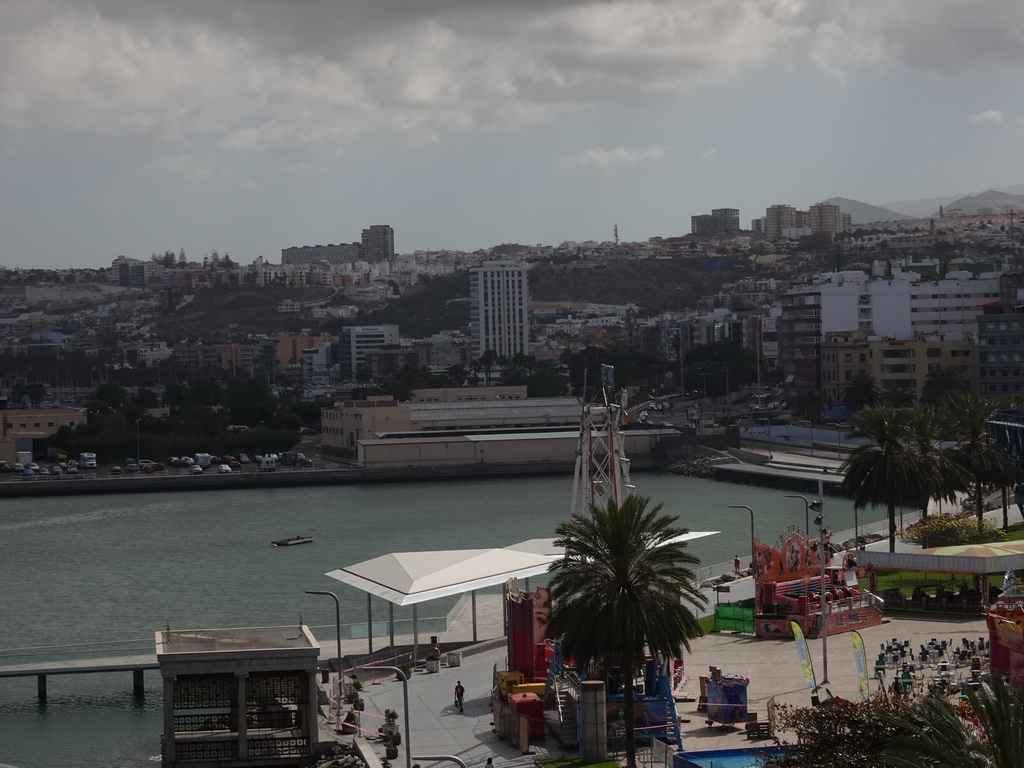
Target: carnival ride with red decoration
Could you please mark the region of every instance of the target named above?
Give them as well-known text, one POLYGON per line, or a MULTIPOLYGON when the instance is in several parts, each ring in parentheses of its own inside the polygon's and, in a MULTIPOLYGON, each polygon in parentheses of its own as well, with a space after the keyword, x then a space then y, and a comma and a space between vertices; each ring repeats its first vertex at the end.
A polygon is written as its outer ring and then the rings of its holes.
POLYGON ((791 621, 797 622, 808 638, 837 634, 880 624, 884 603, 876 596, 857 587, 856 565, 852 555, 846 555, 842 567, 831 566, 833 552, 827 536, 811 540, 802 528, 794 525, 783 530, 774 546, 755 539, 755 634, 759 637, 792 637, 791 621), (822 543, 827 566, 822 571, 822 543))

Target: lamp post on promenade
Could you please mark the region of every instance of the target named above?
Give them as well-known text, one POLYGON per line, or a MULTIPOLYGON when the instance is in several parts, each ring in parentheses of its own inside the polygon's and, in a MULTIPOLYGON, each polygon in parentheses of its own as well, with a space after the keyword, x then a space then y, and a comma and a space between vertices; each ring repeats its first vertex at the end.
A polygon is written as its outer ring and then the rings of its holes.
POLYGON ((751 533, 750 531, 751 554, 751 567, 754 567, 756 555, 754 541, 754 513, 751 507, 744 505, 729 505, 729 508, 743 509, 747 510, 750 516, 750 525, 751 533))
MULTIPOLYGON (((342 676, 342 652, 341 633, 340 610, 340 600, 335 593, 327 591, 305 591, 306 594, 330 596, 334 600, 336 609, 336 631, 337 653, 337 665, 339 692, 340 697, 340 692, 342 676)), ((340 698, 339 700, 338 709, 340 718, 340 698)))
POLYGON ((819 501, 810 501, 805 497, 801 495, 786 495, 785 498, 791 498, 803 500, 805 507, 805 533, 809 534, 809 524, 810 526, 809 511, 813 510, 817 513, 821 511, 822 507, 822 503, 819 501))
POLYGON ((411 755, 412 751, 411 744, 411 734, 409 712, 408 677, 406 673, 397 667, 388 665, 375 665, 367 665, 364 669, 378 669, 394 671, 403 683, 403 701, 405 720, 406 762, 406 768, 412 768, 411 755))

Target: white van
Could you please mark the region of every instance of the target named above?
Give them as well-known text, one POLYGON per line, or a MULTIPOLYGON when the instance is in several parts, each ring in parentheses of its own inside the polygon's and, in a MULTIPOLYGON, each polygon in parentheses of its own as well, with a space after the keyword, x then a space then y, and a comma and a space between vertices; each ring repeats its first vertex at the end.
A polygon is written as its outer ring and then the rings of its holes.
POLYGON ((272 455, 270 456, 264 456, 259 459, 258 468, 259 471, 275 471, 277 468, 277 457, 272 455))

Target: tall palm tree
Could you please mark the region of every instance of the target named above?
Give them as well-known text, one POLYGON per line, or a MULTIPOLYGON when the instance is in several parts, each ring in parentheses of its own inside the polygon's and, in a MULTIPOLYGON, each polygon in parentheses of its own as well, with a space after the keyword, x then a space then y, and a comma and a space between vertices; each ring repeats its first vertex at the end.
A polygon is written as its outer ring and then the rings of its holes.
POLYGON ((847 458, 841 469, 845 475, 840 488, 842 493, 854 501, 855 508, 860 509, 870 506, 885 505, 888 511, 890 552, 895 552, 896 524, 896 506, 923 504, 938 492, 938 479, 929 465, 921 459, 915 447, 912 426, 913 415, 910 410, 893 408, 889 403, 865 408, 852 419, 851 437, 867 438, 871 443, 857 446, 847 458))
POLYGON ((961 717, 949 699, 937 694, 929 694, 899 711, 879 708, 878 719, 896 729, 898 734, 891 739, 881 755, 884 764, 902 768, 1019 768, 1024 754, 1024 729, 1020 726, 1024 717, 1024 689, 1010 686, 1001 674, 996 674, 989 685, 968 691, 967 695, 977 728, 961 717))
POLYGON ((915 399, 915 395, 906 382, 889 381, 883 385, 879 394, 879 401, 886 403, 895 408, 908 408, 913 407, 915 399))
POLYGON ((852 410, 857 411, 867 406, 875 404, 878 398, 878 382, 868 371, 859 371, 848 380, 842 391, 843 404, 852 410))
POLYGON ((922 389, 921 403, 937 404, 943 401, 947 396, 956 392, 969 391, 970 385, 963 373, 956 366, 936 366, 927 373, 922 389))
POLYGON ((962 392, 948 395, 942 409, 950 436, 957 444, 950 454, 953 461, 962 468, 969 477, 964 489, 973 489, 977 518, 980 526, 983 518, 984 508, 982 492, 985 487, 1003 487, 1019 482, 1020 474, 991 443, 988 424, 997 407, 996 402, 981 398, 971 393, 962 392))
MULTIPOLYGON (((968 481, 968 477, 962 467, 953 461, 951 452, 942 448, 942 443, 948 439, 948 424, 938 410, 930 405, 922 404, 910 411, 910 444, 915 451, 923 469, 933 479, 929 497, 944 501, 956 501, 956 492, 964 487, 968 481)), ((927 503, 923 513, 927 516, 927 503)))
POLYGON ((692 608, 707 602, 696 586, 693 568, 700 561, 674 539, 687 531, 676 526, 676 518, 661 514, 662 504, 648 508, 649 499, 631 494, 620 506, 610 499, 606 506, 590 505, 592 520, 576 515, 556 528, 556 545, 565 547, 565 556, 552 563, 550 632, 581 668, 597 663, 609 674, 614 666, 622 671, 624 692, 625 745, 628 768, 636 768, 636 754, 634 730, 634 674, 644 663, 645 647, 660 659, 681 659, 683 649, 690 650, 689 640, 703 634, 692 608))

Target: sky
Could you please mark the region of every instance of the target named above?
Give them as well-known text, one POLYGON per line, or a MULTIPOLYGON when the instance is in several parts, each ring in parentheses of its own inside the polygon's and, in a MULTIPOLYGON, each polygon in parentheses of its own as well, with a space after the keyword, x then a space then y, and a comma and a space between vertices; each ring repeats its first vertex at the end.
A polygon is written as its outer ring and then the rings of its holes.
POLYGON ((720 207, 738 207, 744 226, 772 203, 806 206, 835 195, 873 203, 961 194, 1024 183, 1024 110, 1019 77, 1024 68, 1024 19, 1019 0, 672 0, 218 0, 0 0, 0 264, 10 267, 100 267, 121 254, 139 259, 170 249, 197 259, 215 249, 245 263, 261 255, 276 263, 284 247, 357 241, 369 224, 391 224, 397 250, 480 249, 503 243, 544 244, 612 238, 615 225, 623 242, 688 233, 691 216, 720 207))

